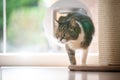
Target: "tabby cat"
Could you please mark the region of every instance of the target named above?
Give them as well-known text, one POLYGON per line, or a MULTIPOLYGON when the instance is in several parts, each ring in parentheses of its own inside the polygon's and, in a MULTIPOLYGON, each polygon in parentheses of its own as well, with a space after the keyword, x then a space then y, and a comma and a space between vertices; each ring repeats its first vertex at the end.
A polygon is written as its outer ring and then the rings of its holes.
POLYGON ((79 13, 70 13, 65 16, 60 16, 58 20, 56 20, 56 21, 58 25, 55 31, 55 36, 61 43, 65 44, 67 53, 68 53, 69 58, 71 65, 76 65, 75 52, 76 49, 83 49, 82 64, 86 64, 87 55, 88 53, 88 49, 92 39, 93 35, 95 31, 93 23, 91 19, 89 19, 91 18, 87 16, 79 13))

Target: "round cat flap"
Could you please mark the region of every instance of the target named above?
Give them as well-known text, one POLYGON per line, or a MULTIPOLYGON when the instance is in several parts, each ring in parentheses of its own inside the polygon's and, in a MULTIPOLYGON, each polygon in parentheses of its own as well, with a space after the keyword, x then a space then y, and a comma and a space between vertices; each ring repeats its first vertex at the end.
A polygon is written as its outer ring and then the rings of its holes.
POLYGON ((56 43, 60 45, 61 45, 63 44, 59 43, 58 42, 55 38, 55 32, 58 26, 57 22, 59 19, 59 18, 63 16, 64 17, 72 13, 78 13, 82 15, 85 15, 90 17, 91 16, 89 10, 88 9, 81 1, 77 0, 60 0, 58 1, 51 6, 48 10, 44 21, 44 27, 46 35, 49 41, 50 40, 52 43, 53 41, 56 45, 56 43))

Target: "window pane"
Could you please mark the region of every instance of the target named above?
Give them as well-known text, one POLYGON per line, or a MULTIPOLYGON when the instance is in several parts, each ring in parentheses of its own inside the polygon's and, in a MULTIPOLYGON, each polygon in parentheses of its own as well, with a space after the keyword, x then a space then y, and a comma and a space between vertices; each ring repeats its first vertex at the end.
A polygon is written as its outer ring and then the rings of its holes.
POLYGON ((47 1, 41 0, 7 0, 7 31, 7 52, 19 52, 17 53, 26 52, 47 52, 51 50, 49 46, 48 41, 46 38, 43 27, 43 20, 46 13, 47 7, 48 2, 50 2, 49 0, 46 5, 45 1, 46 2, 47 1))
POLYGON ((7 52, 27 52, 38 51, 40 50, 45 51, 47 46, 46 43, 47 43, 45 38, 44 35, 42 26, 42 22, 44 14, 46 10, 45 7, 41 6, 42 3, 41 0, 7 0, 7 52))
POLYGON ((3 0, 0 0, 0 54, 3 50, 3 0))

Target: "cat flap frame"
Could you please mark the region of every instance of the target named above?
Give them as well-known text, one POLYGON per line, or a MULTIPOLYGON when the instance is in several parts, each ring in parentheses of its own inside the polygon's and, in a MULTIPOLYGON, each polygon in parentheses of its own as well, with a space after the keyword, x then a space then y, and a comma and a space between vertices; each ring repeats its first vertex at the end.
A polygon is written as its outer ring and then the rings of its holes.
POLYGON ((60 8, 62 9, 57 9, 53 11, 53 20, 58 20, 59 16, 65 16, 69 13, 80 13, 84 15, 88 15, 87 11, 85 9, 81 8, 70 8, 64 9, 60 8))

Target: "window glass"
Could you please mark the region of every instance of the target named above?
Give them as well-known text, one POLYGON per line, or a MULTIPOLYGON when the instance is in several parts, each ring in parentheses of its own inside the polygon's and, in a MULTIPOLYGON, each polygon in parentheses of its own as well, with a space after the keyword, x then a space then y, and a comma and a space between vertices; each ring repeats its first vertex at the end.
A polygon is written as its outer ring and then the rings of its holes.
POLYGON ((20 53, 25 52, 43 52, 48 51, 48 41, 47 41, 45 36, 44 33, 43 26, 42 22, 43 24, 43 19, 46 12, 47 7, 46 6, 46 5, 43 0, 8 0, 6 1, 7 5, 7 52, 16 52, 20 53))
MULTIPOLYGON (((44 30, 43 21, 48 8, 52 4, 57 0, 6 0, 6 11, 7 21, 6 25, 7 25, 6 29, 7 33, 6 32, 7 43, 6 47, 7 53, 14 53, 12 52, 19 53, 51 53, 49 52, 64 53, 65 51, 65 49, 57 45, 53 45, 54 42, 52 42, 48 39, 46 37, 44 30)), ((80 0, 87 5, 90 10, 91 14, 92 12, 92 17, 94 22, 96 31, 94 37, 94 38, 90 47, 90 53, 98 53, 98 39, 97 22, 97 13, 96 0, 91 0, 93 1, 87 0, 80 0)), ((1 18, 1 14, 0 12, 0 16, 1 18)), ((1 31, 1 27, 0 25, 0 29, 1 31)), ((49 34, 50 33, 46 34, 49 35, 49 34)), ((1 35, 0 38, 1 40, 1 35)))

